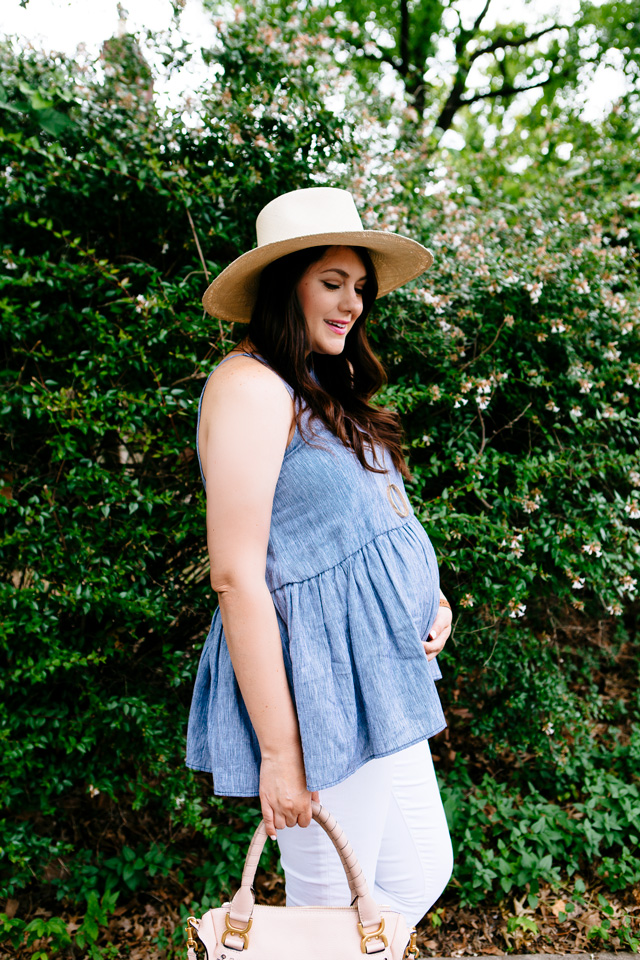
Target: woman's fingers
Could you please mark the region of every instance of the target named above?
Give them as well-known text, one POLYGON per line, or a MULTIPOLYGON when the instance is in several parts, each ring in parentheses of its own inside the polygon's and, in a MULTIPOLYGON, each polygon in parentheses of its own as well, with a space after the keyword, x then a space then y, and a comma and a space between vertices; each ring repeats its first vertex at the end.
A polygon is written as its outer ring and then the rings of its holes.
POLYGON ((429 636, 432 640, 439 636, 445 630, 447 631, 446 636, 448 637, 451 629, 452 619, 452 614, 450 609, 445 607, 440 607, 430 630, 429 636))
POLYGON ((271 806, 263 801, 261 805, 262 815, 264 822, 267 835, 271 840, 276 840, 276 828, 274 820, 274 812, 271 806))
POLYGON ((285 814, 281 812, 276 812, 269 804, 262 803, 262 814, 267 834, 272 839, 276 840, 276 831, 297 825, 303 827, 307 827, 312 819, 312 814, 310 801, 302 810, 295 808, 288 810, 285 814))
POLYGON ((260 795, 262 808, 269 817, 269 822, 277 831, 300 823, 307 825, 311 818, 311 794, 306 790, 305 773, 301 750, 288 751, 272 756, 263 756, 260 774, 260 795))
POLYGON ((428 641, 423 641, 423 646, 428 659, 431 660, 441 652, 451 632, 452 618, 451 610, 446 607, 440 607, 430 631, 428 641))
POLYGON ((438 623, 438 617, 433 625, 429 634, 429 641, 423 641, 423 646, 428 660, 432 660, 436 656, 442 651, 451 632, 451 625, 450 620, 438 623))
POLYGON ((441 651, 444 647, 445 643, 438 640, 427 642, 423 641, 423 646, 426 654, 429 661, 435 658, 441 651))
POLYGON ((306 827, 311 823, 312 817, 311 802, 309 802, 308 809, 298 815, 297 824, 302 827, 306 827))

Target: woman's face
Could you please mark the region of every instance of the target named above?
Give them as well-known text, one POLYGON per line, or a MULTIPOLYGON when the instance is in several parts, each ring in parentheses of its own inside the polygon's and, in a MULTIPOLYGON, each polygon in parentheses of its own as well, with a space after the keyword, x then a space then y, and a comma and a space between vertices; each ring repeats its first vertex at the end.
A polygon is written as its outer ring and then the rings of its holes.
POLYGON ((297 284, 296 290, 305 318, 312 351, 325 354, 338 355, 343 351, 346 336, 363 310, 362 292, 367 279, 366 270, 359 256, 350 247, 334 246, 328 249, 322 258, 309 266, 297 284))

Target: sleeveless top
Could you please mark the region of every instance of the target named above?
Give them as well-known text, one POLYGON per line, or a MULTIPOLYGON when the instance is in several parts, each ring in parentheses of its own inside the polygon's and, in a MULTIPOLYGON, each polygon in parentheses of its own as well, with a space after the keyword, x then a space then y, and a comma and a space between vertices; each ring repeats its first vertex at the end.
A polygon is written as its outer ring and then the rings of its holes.
MULTIPOLYGON (((442 676, 435 660, 428 661, 423 646, 439 608, 439 579, 434 549, 408 501, 402 477, 380 448, 377 466, 385 466, 386 474, 367 472, 353 453, 318 420, 302 413, 303 437, 298 428, 285 452, 274 496, 265 577, 276 609, 287 676, 298 718, 308 790, 321 790, 339 783, 369 760, 391 754, 438 733, 446 726, 434 681, 442 676)), ((187 767, 212 773, 215 795, 248 797, 259 795, 260 749, 234 674, 218 608, 202 651, 191 705, 187 742, 187 767)), ((244 354, 266 364, 257 354, 244 354)), ((203 391, 198 410, 199 431, 203 391)), ((293 389, 283 380, 292 398, 293 389)))

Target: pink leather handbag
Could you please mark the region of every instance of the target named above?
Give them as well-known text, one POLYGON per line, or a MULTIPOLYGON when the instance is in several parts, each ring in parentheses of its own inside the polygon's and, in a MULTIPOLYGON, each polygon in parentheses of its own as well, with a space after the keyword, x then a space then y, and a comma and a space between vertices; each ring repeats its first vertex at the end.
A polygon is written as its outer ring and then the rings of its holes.
POLYGON ((333 816, 318 803, 313 803, 313 817, 324 829, 332 841, 343 863, 353 900, 350 907, 279 907, 256 904, 252 887, 257 867, 266 839, 264 821, 258 826, 249 847, 239 889, 230 902, 211 909, 200 918, 190 917, 187 926, 189 960, 195 960, 198 941, 205 947, 207 960, 358 960, 363 954, 376 955, 376 960, 400 960, 418 956, 415 940, 415 930, 410 931, 403 916, 387 907, 378 905, 369 893, 366 881, 350 844, 333 816))

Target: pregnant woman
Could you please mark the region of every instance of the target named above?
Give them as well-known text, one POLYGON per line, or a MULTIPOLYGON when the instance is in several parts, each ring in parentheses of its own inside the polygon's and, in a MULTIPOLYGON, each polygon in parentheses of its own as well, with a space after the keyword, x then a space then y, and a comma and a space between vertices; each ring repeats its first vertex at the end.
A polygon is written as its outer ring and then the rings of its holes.
POLYGON ((219 602, 201 658, 190 715, 186 764, 212 773, 215 794, 233 797, 259 796, 268 834, 279 841, 288 905, 346 905, 350 899, 344 871, 329 839, 311 817, 311 799, 317 799, 333 813, 350 840, 376 900, 404 914, 411 926, 418 922, 442 892, 452 871, 451 844, 427 741, 446 726, 434 682, 441 677, 435 658, 450 634, 451 610, 441 591, 433 547, 407 500, 403 479, 409 476, 401 445, 401 427, 396 413, 370 403, 385 376, 367 341, 366 320, 374 300, 418 276, 432 264, 430 251, 404 236, 363 229, 350 193, 336 188, 314 187, 278 196, 261 211, 257 221, 258 246, 237 259, 212 282, 202 301, 212 316, 249 325, 245 339, 213 370, 202 394, 198 422, 198 449, 207 498, 207 533, 212 585, 219 602))

